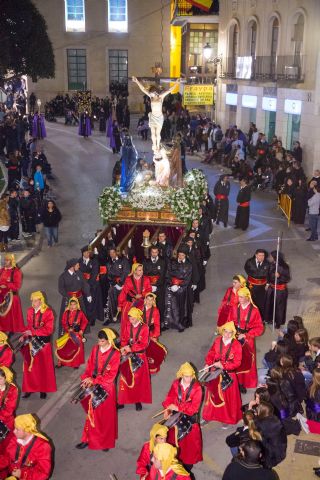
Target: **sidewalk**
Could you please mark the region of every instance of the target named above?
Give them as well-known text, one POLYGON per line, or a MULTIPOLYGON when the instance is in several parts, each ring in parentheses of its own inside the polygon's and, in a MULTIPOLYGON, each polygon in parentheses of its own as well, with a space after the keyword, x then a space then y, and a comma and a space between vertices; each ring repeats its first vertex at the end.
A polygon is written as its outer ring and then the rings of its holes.
MULTIPOLYGON (((34 236, 30 237, 23 237, 22 232, 21 223, 19 229, 19 236, 20 240, 14 241, 9 241, 8 246, 8 252, 15 254, 16 262, 20 268, 24 266, 34 255, 38 255, 41 251, 43 238, 43 230, 42 225, 38 226, 38 232, 34 236)), ((4 184, 0 193, 0 197, 7 189, 8 180, 7 169, 5 166, 3 157, 1 157, 1 162, 0 167, 3 174, 4 184)), ((3 258, 6 252, 2 252, 4 253, 0 253, 0 265, 3 265, 3 258)))

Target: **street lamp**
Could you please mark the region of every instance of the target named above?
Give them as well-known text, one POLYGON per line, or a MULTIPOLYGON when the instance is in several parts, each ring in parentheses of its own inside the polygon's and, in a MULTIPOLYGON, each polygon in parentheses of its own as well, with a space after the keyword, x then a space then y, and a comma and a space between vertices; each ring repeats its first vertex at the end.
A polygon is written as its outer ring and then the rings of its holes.
POLYGON ((207 59, 207 61, 211 58, 212 52, 212 48, 209 43, 206 43, 206 44, 203 49, 203 54, 206 61, 207 59))
POLYGON ((41 105, 42 103, 40 99, 38 99, 37 102, 39 113, 40 115, 41 105))

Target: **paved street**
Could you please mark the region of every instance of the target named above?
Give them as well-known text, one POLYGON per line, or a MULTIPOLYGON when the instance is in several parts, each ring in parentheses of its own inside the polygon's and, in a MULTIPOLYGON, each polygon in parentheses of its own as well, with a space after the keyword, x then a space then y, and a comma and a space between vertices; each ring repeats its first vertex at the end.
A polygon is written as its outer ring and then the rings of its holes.
MULTIPOLYGON (((313 334, 317 333, 317 319, 319 315, 319 287, 320 249, 317 243, 305 242, 306 234, 303 228, 288 228, 286 222, 276 207, 276 199, 274 193, 254 193, 250 228, 246 233, 230 228, 215 228, 211 246, 212 255, 207 267, 207 290, 202 294, 201 303, 195 307, 193 327, 182 334, 173 331, 165 332, 161 338, 169 352, 166 363, 159 375, 152 379, 153 391, 153 404, 143 408, 142 412, 136 412, 132 405, 119 412, 119 439, 116 449, 107 453, 75 450, 74 445, 79 442, 84 421, 84 414, 81 407, 70 405, 70 386, 77 383, 81 370, 71 371, 65 368, 57 371, 58 391, 55 395, 50 394, 45 402, 33 395, 30 399, 20 401, 18 413, 35 412, 42 421, 42 428, 52 439, 55 445, 55 469, 52 478, 56 480, 76 479, 80 472, 83 479, 93 478, 100 480, 108 478, 108 473, 116 473, 118 480, 135 479, 135 461, 152 425, 151 416, 161 408, 161 403, 175 375, 176 370, 182 362, 191 361, 200 368, 204 363, 204 357, 212 341, 218 305, 234 274, 243 272, 243 263, 259 247, 275 250, 278 232, 283 234, 283 250, 291 267, 292 275, 289 292, 288 319, 294 314, 302 314, 307 311, 307 326, 313 334)), ((55 180, 50 182, 56 194, 58 204, 64 218, 61 224, 59 246, 49 249, 44 244, 41 254, 30 261, 23 269, 24 277, 22 296, 25 311, 30 293, 35 290, 44 290, 51 305, 58 315, 60 305, 60 297, 57 291, 57 278, 64 268, 66 258, 80 256, 80 248, 93 238, 95 230, 101 225, 97 205, 97 197, 104 186, 111 184, 111 172, 116 157, 106 147, 106 138, 97 132, 88 140, 78 137, 76 129, 72 127, 65 127, 61 124, 47 124, 48 137, 45 146, 49 160, 52 164, 55 180)), ((197 480, 221 478, 222 472, 231 458, 223 439, 234 430, 221 430, 220 424, 212 423, 203 428, 204 446, 204 462, 193 469, 197 480)), ((291 479, 300 478, 304 467, 304 479, 312 478, 311 468, 316 462, 316 458, 291 453, 278 471, 291 471, 291 479)), ((273 338, 272 333, 268 328, 263 337, 258 340, 257 347, 259 362, 273 338)), ((230 207, 230 224, 232 225, 235 213, 235 197, 240 184, 232 183, 230 207)), ((215 168, 206 166, 205 171, 209 178, 210 190, 221 172, 215 168)), ((88 353, 95 340, 96 328, 88 337, 86 348, 88 353)), ((19 357, 15 365, 19 385, 21 381, 21 362, 19 357)), ((188 168, 202 166, 197 158, 188 159, 188 168)), ((147 151, 146 144, 136 140, 138 151, 147 151)))

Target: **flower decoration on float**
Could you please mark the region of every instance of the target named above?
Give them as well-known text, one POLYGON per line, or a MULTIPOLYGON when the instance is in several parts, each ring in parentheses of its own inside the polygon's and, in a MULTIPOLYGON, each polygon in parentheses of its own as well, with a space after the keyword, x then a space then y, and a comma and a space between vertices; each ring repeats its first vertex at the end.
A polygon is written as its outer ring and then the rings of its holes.
POLYGON ((89 90, 85 91, 79 91, 77 92, 78 100, 78 110, 80 114, 86 112, 90 117, 91 115, 91 92, 92 91, 89 90))
POLYGON ((105 222, 117 214, 122 205, 122 198, 119 189, 116 187, 105 187, 102 193, 98 199, 99 209, 101 217, 105 222))

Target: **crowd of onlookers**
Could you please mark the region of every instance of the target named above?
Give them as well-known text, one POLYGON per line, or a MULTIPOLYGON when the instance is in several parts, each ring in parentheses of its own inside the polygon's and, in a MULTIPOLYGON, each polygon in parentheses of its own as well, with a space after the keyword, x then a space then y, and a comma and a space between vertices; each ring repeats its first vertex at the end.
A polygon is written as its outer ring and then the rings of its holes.
POLYGON ((23 238, 33 237, 37 230, 37 225, 43 223, 48 240, 49 247, 58 241, 57 230, 61 215, 52 198, 52 192, 47 180, 52 178, 51 166, 45 154, 42 142, 32 136, 33 114, 21 115, 17 109, 11 109, 5 104, 0 104, 0 111, 4 114, 0 116, 0 158, 3 164, 3 169, 7 169, 7 176, 8 180, 7 189, 1 196, 0 201, 0 251, 7 251, 9 242, 11 246, 23 238))

